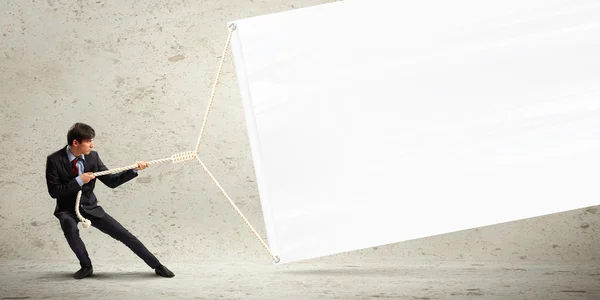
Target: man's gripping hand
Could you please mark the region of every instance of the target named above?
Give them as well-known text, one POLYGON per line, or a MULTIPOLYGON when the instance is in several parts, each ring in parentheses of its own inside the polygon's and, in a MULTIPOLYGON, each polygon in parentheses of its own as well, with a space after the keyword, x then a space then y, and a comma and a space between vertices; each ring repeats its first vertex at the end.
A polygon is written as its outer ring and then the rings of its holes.
POLYGON ((149 167, 149 163, 146 161, 140 161, 136 163, 137 165, 138 166, 134 169, 137 170, 142 170, 148 167, 149 167))
POLYGON ((93 172, 86 172, 82 174, 81 173, 80 177, 84 184, 86 184, 90 181, 96 178, 93 172))

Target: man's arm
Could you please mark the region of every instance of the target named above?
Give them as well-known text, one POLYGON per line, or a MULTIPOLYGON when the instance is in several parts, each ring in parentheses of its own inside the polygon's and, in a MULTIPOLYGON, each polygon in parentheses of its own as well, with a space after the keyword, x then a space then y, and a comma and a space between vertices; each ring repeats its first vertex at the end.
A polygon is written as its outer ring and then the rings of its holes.
POLYGON ((47 156, 46 169, 46 178, 47 188, 49 193, 52 198, 57 198, 65 196, 69 194, 75 194, 82 188, 76 179, 78 177, 71 179, 68 183, 61 182, 56 166, 52 160, 47 156))
MULTIPOLYGON (((111 188, 115 188, 125 183, 138 176, 137 171, 135 170, 128 170, 113 174, 108 174, 97 177, 102 183, 111 188)), ((96 152, 98 164, 98 172, 106 171, 108 169, 104 164, 96 152)))

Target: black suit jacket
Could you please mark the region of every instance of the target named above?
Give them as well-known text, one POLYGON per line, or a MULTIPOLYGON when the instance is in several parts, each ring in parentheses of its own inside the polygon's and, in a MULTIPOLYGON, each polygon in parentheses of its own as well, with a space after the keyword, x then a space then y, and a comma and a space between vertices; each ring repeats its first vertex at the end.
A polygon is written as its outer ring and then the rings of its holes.
MULTIPOLYGON (((67 213, 75 214, 75 202, 78 191, 82 190, 82 195, 80 201, 80 213, 102 218, 105 212, 97 203, 97 198, 93 192, 95 185, 97 179, 110 188, 115 188, 138 176, 137 172, 130 170, 123 171, 119 173, 103 175, 96 178, 81 187, 76 180, 76 176, 72 169, 67 154, 66 146, 47 156, 46 169, 46 180, 48 191, 51 197, 56 199, 56 207, 54 213, 57 218, 60 214, 67 213)), ((101 160, 97 152, 91 151, 90 155, 84 155, 85 160, 84 165, 84 172, 100 172, 108 169, 101 160)))

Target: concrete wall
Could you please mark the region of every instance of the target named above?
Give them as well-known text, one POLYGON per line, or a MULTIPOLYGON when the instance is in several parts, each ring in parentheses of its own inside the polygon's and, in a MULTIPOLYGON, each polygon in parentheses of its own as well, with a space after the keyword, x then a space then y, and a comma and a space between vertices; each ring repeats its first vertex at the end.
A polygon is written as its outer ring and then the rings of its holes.
MULTIPOLYGON (((220 57, 227 35, 226 21, 330 2, 325 0, 175 1, 96 1, 32 0, 22 1, 0 0, 0 167, 0 259, 62 259, 75 260, 53 215, 54 201, 47 193, 44 178, 45 156, 65 145, 67 129, 76 121, 86 122, 96 129, 95 147, 109 168, 125 166, 137 161, 163 158, 195 147, 220 57)), ((164 261, 216 259, 271 260, 263 248, 197 163, 176 164, 164 163, 145 170, 132 182, 113 190, 99 184, 96 191, 102 206, 136 235, 164 261)), ((585 209, 342 254, 326 259, 382 259, 411 258, 505 260, 570 260, 591 261, 600 257, 600 213, 597 206, 585 209)), ((231 57, 229 52, 201 148, 201 157, 261 235, 265 235, 238 87, 231 57)), ((93 260, 108 259, 137 259, 121 244, 94 229, 80 229, 93 260)))

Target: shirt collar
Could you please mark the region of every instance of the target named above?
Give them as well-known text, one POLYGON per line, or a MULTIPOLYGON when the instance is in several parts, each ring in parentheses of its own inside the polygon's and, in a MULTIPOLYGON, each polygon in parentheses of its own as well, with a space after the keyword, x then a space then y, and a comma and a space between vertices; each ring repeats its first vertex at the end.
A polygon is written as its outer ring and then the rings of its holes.
MULTIPOLYGON (((69 159, 70 163, 71 162, 75 159, 75 157, 70 150, 70 146, 68 145, 66 149, 67 155, 69 159)), ((78 158, 83 161, 85 161, 84 155, 82 153, 78 158)))

